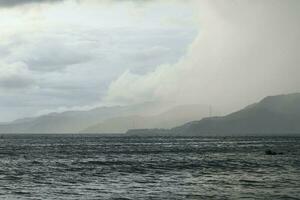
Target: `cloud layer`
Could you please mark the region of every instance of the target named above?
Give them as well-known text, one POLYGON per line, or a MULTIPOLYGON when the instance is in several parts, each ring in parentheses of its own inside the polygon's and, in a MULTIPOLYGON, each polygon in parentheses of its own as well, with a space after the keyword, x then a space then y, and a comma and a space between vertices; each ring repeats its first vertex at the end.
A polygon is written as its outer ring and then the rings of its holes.
POLYGON ((12 7, 22 5, 34 3, 51 3, 63 1, 64 0, 0 0, 0 7, 12 7))
POLYGON ((200 31, 198 36, 190 47, 189 52, 177 64, 157 66, 156 70, 145 75, 139 75, 128 70, 111 84, 106 100, 118 102, 137 102, 151 99, 159 101, 175 101, 179 103, 189 103, 194 102, 211 105, 221 108, 225 112, 229 112, 242 106, 255 101, 267 95, 300 91, 300 59, 298 55, 300 51, 300 44, 299 40, 300 30, 299 22, 300 16, 300 2, 295 0, 275 1, 264 1, 253 0, 249 1, 195 1, 200 14, 199 25, 200 31))
POLYGON ((119 77, 125 71, 129 70, 140 75, 153 71, 155 66, 165 63, 175 63, 185 52, 188 45, 196 35, 197 28, 190 21, 194 19, 191 10, 191 5, 179 2, 175 3, 159 3, 136 4, 129 1, 116 1, 112 4, 107 1, 78 1, 68 0, 63 3, 48 4, 43 1, 22 1, 0 2, 0 30, 0 52, 1 56, 0 69, 0 121, 6 121, 17 118, 53 111, 58 111, 82 107, 91 107, 102 103, 101 100, 105 95, 111 82, 119 77), (178 16, 178 9, 182 13, 178 16), (26 7, 19 6, 26 4, 26 7))
POLYGON ((226 113, 237 109, 267 95, 300 91, 300 78, 299 57, 300 45, 299 34, 300 4, 299 0, 285 0, 263 1, 259 0, 229 1, 218 0, 138 1, 113 0, 101 1, 82 1, 68 0, 63 3, 47 4, 54 2, 62 2, 62 0, 45 1, 31 0, 0 1, 0 52, 1 56, 0 71, 0 97, 1 121, 53 110, 100 104, 132 104, 146 101, 171 102, 178 104, 194 103, 203 104, 210 104, 226 113), (25 4, 29 5, 24 9, 21 5, 25 4), (43 6, 37 5, 43 2, 43 6))

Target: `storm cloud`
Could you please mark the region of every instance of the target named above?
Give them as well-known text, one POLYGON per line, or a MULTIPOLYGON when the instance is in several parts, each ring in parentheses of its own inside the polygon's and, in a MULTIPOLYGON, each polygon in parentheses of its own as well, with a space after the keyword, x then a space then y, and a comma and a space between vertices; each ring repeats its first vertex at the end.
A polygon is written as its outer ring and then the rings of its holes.
POLYGON ((61 2, 65 0, 0 0, 0 7, 13 7, 27 4, 38 3, 50 3, 61 2))
MULTIPOLYGON (((52 3, 56 3, 65 1, 67 0, 0 0, 0 9, 1 7, 8 8, 13 7, 20 6, 28 4, 39 4, 52 3)), ((133 2, 137 4, 143 4, 145 3, 159 1, 157 0, 73 0, 76 1, 78 3, 82 2, 86 2, 103 3, 116 3, 129 2, 133 2)))
POLYGON ((120 102, 138 102, 147 100, 160 101, 175 101, 179 103, 196 103, 209 104, 221 108, 225 112, 230 112, 268 95, 296 92, 300 91, 300 61, 299 57, 300 47, 299 39, 300 31, 299 21, 300 17, 300 2, 295 0, 288 0, 264 1, 252 0, 250 1, 195 1, 195 6, 197 6, 200 14, 199 19, 199 34, 191 45, 188 53, 177 63, 173 65, 168 64, 157 66, 155 70, 144 75, 135 74, 131 71, 127 71, 111 84, 106 100, 120 102))
POLYGON ((174 64, 185 53, 186 49, 197 33, 197 28, 193 23, 194 17, 190 5, 179 1, 172 3, 168 1, 144 4, 140 1, 140 5, 127 1, 99 1, 95 0, 78 1, 68 0, 64 1, 4 1, 0 2, 1 7, 0 12, 0 50, 1 54, 0 73, 0 121, 6 121, 22 117, 32 116, 37 114, 78 108, 88 108, 99 105, 104 105, 102 99, 106 96, 107 90, 112 81, 128 70, 138 74, 144 74, 152 71, 157 66, 163 63, 174 64), (20 5, 26 4, 26 8, 20 5))
POLYGON ((265 96, 284 93, 299 92, 300 79, 299 36, 300 2, 296 0, 274 1, 249 0, 237 1, 209 0, 170 1, 164 0, 148 1, 106 0, 102 1, 92 0, 68 0, 63 3, 55 3, 63 0, 49 1, 0 1, 0 38, 1 61, 0 66, 0 108, 4 113, 1 120, 8 120, 23 116, 30 116, 36 113, 44 113, 62 108, 87 107, 95 105, 128 104, 141 103, 145 101, 172 102, 179 104, 209 104, 225 112, 230 112, 265 96), (35 7, 40 3, 45 4, 42 9, 35 7), (25 10, 17 5, 28 5, 25 10), (43 2, 55 4, 48 5, 43 2))
POLYGON ((9 92, 12 90, 21 90, 30 88, 34 86, 35 85, 35 81, 33 77, 22 63, 17 63, 13 64, 3 63, 4 62, 0 63, 0 90, 4 90, 5 92, 9 92))

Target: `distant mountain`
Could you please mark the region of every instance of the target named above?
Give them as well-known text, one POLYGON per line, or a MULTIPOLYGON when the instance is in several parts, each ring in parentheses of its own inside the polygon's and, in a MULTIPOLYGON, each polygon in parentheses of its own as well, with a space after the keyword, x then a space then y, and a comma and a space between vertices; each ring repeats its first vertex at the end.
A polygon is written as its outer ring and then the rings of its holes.
MULTIPOLYGON (((239 111, 223 117, 217 117, 205 118, 199 121, 193 121, 178 127, 167 130, 153 130, 153 134, 160 132, 173 135, 191 135, 195 136, 199 135, 212 136, 220 135, 224 136, 229 135, 271 135, 294 134, 300 134, 300 92, 295 94, 272 96, 267 97, 258 103, 249 106, 239 111)), ((128 134, 149 134, 151 130, 133 130, 128 132, 128 134)))
POLYGON ((52 113, 44 115, 37 117, 20 119, 10 123, 6 123, 0 124, 0 133, 75 133, 79 132, 79 131, 109 118, 125 116, 136 114, 149 113, 155 112, 160 109, 157 104, 149 102, 151 103, 147 103, 129 106, 120 106, 104 107, 100 107, 85 111, 69 111, 61 113, 52 113))
POLYGON ((182 105, 180 106, 176 106, 161 114, 155 115, 146 116, 136 115, 117 117, 108 119, 87 128, 81 131, 83 133, 124 133, 130 129, 140 129, 163 128, 170 128, 181 125, 188 122, 192 120, 201 119, 208 116, 208 110, 207 106, 199 105, 182 105))
POLYGON ((181 125, 189 121, 203 118, 208 111, 207 107, 196 105, 177 106, 161 114, 159 114, 169 106, 159 104, 150 102, 147 103, 125 106, 100 107, 85 111, 70 111, 59 113, 52 113, 36 117, 20 119, 14 121, 10 123, 4 123, 0 124, 0 133, 80 133, 125 133, 128 129, 137 128, 153 128, 157 127, 162 128, 169 128, 181 125))

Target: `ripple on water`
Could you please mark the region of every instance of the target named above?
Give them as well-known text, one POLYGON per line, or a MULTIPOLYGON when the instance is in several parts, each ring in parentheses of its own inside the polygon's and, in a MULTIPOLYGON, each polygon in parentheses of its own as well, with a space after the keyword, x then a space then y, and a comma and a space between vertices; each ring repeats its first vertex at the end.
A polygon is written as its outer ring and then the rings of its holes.
POLYGON ((0 141, 0 199, 96 199, 196 199, 300 199, 300 138, 279 137, 223 138, 202 138, 188 137, 170 138, 166 137, 160 138, 103 137, 95 135, 78 135, 74 136, 64 135, 47 136, 39 135, 14 135, 0 141), (265 156, 264 151, 268 148, 285 153, 283 155, 273 156, 265 156))

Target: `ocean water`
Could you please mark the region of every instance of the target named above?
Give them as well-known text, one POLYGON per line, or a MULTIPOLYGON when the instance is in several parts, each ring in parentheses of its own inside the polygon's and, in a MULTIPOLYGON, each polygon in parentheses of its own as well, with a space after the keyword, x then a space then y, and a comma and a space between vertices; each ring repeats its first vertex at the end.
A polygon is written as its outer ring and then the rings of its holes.
POLYGON ((199 137, 108 137, 97 135, 5 135, 0 138, 0 199, 53 199, 57 200, 78 199, 130 199, 134 200, 145 199, 157 200, 178 199, 300 199, 300 137, 213 137, 209 138, 199 137), (267 149, 282 153, 277 155, 264 155, 267 149))

